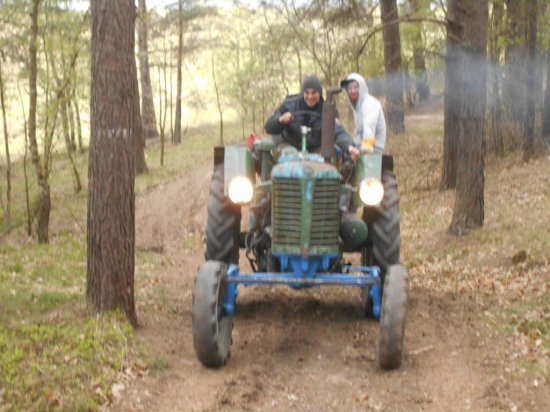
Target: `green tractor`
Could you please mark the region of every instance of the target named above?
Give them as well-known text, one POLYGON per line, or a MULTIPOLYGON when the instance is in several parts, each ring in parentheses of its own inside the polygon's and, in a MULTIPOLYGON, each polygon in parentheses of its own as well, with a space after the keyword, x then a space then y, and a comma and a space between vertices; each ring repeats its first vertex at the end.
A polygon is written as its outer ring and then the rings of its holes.
POLYGON ((408 272, 400 263, 400 224, 399 197, 391 156, 363 152, 355 165, 352 185, 343 178, 342 163, 335 150, 334 137, 336 108, 332 101, 334 94, 340 92, 341 88, 331 88, 323 107, 322 144, 320 154, 306 153, 305 144, 307 130, 303 128, 303 146, 300 152, 293 148, 285 148, 279 154, 271 138, 258 140, 250 147, 234 145, 214 148, 214 170, 210 187, 206 233, 206 261, 199 269, 195 282, 192 307, 194 344, 199 360, 207 367, 215 368, 224 365, 229 358, 238 285, 261 284, 265 285, 282 284, 297 288, 331 285, 346 285, 360 288, 365 317, 380 319, 379 348, 379 365, 385 369, 397 368, 401 365, 408 296, 408 272), (239 249, 245 249, 253 273, 241 273, 239 266, 239 249), (343 252, 361 252, 361 265, 353 266, 345 262, 343 252), (363 206, 362 217, 343 212, 353 204, 363 206), (248 230, 242 230, 242 207, 249 207, 248 230))

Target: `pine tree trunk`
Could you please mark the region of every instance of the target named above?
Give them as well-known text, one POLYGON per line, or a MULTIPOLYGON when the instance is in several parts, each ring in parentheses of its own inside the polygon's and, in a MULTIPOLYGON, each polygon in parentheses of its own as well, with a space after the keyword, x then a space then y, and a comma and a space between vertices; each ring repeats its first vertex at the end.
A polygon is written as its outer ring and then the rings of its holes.
POLYGON ((546 72, 546 87, 545 92, 543 109, 542 116, 543 121, 542 128, 542 134, 543 142, 547 148, 550 147, 550 45, 547 51, 546 72))
POLYGON ((11 169, 11 163, 9 141, 8 125, 7 125, 5 104, 4 89, 3 75, 2 68, 2 62, 3 56, 0 51, 0 101, 2 113, 3 123, 4 140, 5 144, 6 166, 6 175, 7 191, 6 195, 5 216, 6 220, 10 225, 11 221, 11 192, 12 188, 11 169))
MULTIPOLYGON (((142 174, 148 172, 148 169, 145 158, 145 140, 143 134, 142 122, 141 119, 139 101, 139 89, 137 75, 133 86, 134 86, 134 90, 133 95, 136 101, 133 108, 137 111, 134 114, 135 118, 140 119, 139 124, 134 125, 133 140, 134 138, 134 145, 135 163, 134 161, 135 172, 137 175, 142 174)), ((135 57, 134 60, 134 67, 137 70, 135 63, 135 57)))
POLYGON ((535 123, 536 115, 535 111, 537 91, 536 88, 536 60, 537 26, 537 0, 527 0, 526 8, 527 14, 527 45, 529 64, 532 69, 527 71, 526 99, 527 103, 526 108, 526 114, 524 126, 525 140, 523 157, 525 161, 529 160, 533 152, 535 136, 535 123))
POLYGON ((493 0, 491 24, 491 46, 490 44, 492 73, 491 82, 490 116, 491 124, 491 133, 492 143, 490 146, 493 152, 499 156, 504 156, 505 151, 502 127, 503 112, 500 94, 500 89, 502 74, 500 63, 501 45, 500 47, 501 32, 503 24, 504 8, 503 0, 493 0))
POLYGON ((459 64, 461 57, 461 53, 460 42, 462 38, 462 28, 460 24, 457 20, 457 12, 458 0, 448 1, 447 16, 446 53, 445 76, 444 107, 444 133, 443 164, 442 177, 440 185, 440 190, 446 190, 456 187, 459 137, 460 131, 459 125, 460 107, 460 73, 459 64))
MULTIPOLYGON (((415 80, 416 90, 418 94, 419 100, 421 102, 428 100, 430 96, 430 88, 428 82, 422 36, 422 24, 419 23, 414 25, 413 38, 413 60, 415 71, 415 80)), ((409 0, 413 13, 417 14, 420 9, 418 4, 418 0, 409 0)))
MULTIPOLYGON (((459 235, 467 233, 469 229, 483 226, 484 218, 484 153, 485 137, 486 85, 487 69, 486 60, 488 12, 488 5, 487 0, 463 0, 458 2, 455 19, 463 34, 462 49, 462 57, 459 62, 459 68, 461 75, 460 117, 459 158, 457 172, 457 184, 455 202, 452 221, 449 228, 450 234, 459 235)), ((453 0, 448 3, 457 1, 453 0)))
POLYGON ((145 139, 151 138, 155 138, 159 136, 156 124, 156 119, 150 75, 150 71, 148 55, 148 33, 146 0, 139 0, 138 36, 141 95, 141 105, 142 127, 143 134, 145 139))
POLYGON ((37 214, 37 235, 39 243, 48 243, 49 239, 49 221, 51 205, 50 194, 50 188, 48 178, 47 169, 43 167, 38 150, 38 146, 36 136, 36 120, 37 98, 37 45, 38 23, 38 16, 41 0, 33 0, 31 11, 31 26, 29 52, 29 90, 30 94, 29 113, 29 143, 31 152, 31 156, 37 178, 39 189, 39 198, 36 206, 37 214))
POLYGON ((177 68, 177 86, 176 105, 175 122, 173 140, 174 143, 181 143, 181 102, 182 80, 182 70, 183 48, 183 0, 179 0, 179 20, 178 43, 177 68))
POLYGON ((383 29, 384 44, 385 79, 386 99, 387 97, 388 125, 395 135, 404 132, 403 82, 401 51, 398 17, 398 10, 396 4, 396 0, 380 0, 383 29))
POLYGON ((119 309, 125 312, 132 325, 137 325, 134 298, 135 208, 134 180, 135 140, 140 138, 141 120, 139 114, 139 102, 137 92, 137 73, 134 52, 134 26, 136 10, 132 1, 95 0, 91 3, 92 17, 92 61, 91 138, 89 153, 89 174, 88 227, 87 305, 90 313, 119 309))
POLYGON ((525 118, 526 100, 526 78, 527 74, 525 42, 526 27, 525 4, 525 0, 506 0, 507 12, 507 45, 505 51, 505 56, 506 66, 504 75, 503 90, 503 97, 507 118, 514 129, 513 134, 521 134, 523 128, 522 124, 525 118))

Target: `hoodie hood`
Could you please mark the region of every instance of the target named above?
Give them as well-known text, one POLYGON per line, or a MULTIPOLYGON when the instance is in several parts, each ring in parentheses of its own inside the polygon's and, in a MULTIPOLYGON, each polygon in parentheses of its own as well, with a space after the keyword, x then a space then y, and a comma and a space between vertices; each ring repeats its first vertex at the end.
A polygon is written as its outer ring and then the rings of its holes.
MULTIPOLYGON (((347 92, 347 87, 350 81, 354 81, 358 82, 359 86, 359 96, 357 102, 354 104, 350 102, 354 111, 357 107, 361 107, 362 102, 366 99, 369 93, 367 85, 364 77, 357 73, 352 73, 348 75, 347 80, 344 80, 340 83, 341 87, 346 89, 347 92)), ((349 94, 348 97, 349 99, 349 94)))

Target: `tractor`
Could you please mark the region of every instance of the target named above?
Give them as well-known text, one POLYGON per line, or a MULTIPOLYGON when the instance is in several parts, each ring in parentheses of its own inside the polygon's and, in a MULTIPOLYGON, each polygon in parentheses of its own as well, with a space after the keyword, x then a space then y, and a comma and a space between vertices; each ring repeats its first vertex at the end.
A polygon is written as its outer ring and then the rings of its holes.
POLYGON ((341 88, 330 88, 323 106, 322 125, 322 140, 320 153, 307 153, 306 148, 307 128, 302 127, 302 151, 289 146, 278 153, 271 138, 259 139, 251 145, 230 145, 214 148, 214 169, 210 186, 206 232, 206 261, 199 268, 194 287, 192 309, 192 327, 195 350, 200 361, 205 367, 216 368, 225 365, 230 355, 233 324, 239 285, 285 285, 295 288, 314 287, 326 285, 344 285, 360 288, 362 308, 366 317, 380 321, 378 357, 382 369, 394 369, 401 365, 408 296, 408 270, 400 264, 400 226, 399 195, 393 169, 393 157, 362 150, 351 173, 343 171, 350 162, 338 154, 334 141, 336 107, 332 99, 341 88), (243 274, 239 268, 240 249, 244 249, 253 272, 243 274), (344 260, 344 253, 361 253, 361 265, 351 265, 344 260), (242 207, 248 207, 248 228, 242 231, 242 207))

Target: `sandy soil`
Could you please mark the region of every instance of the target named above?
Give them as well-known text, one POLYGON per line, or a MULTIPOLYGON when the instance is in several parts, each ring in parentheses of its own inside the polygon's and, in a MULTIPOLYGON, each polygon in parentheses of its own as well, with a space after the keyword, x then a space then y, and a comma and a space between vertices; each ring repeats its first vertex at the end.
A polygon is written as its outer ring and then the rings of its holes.
MULTIPOLYGON (((283 287, 241 287, 233 335, 232 356, 225 368, 210 371, 200 364, 194 353, 191 330, 191 307, 193 282, 198 267, 203 261, 203 227, 206 220, 206 206, 212 159, 206 159, 204 165, 189 174, 151 189, 138 199, 136 214, 137 249, 160 254, 164 265, 156 274, 157 282, 163 286, 162 298, 153 304, 146 299, 138 300, 138 315, 141 325, 135 334, 149 354, 168 361, 166 367, 156 372, 152 371, 127 383, 121 399, 112 407, 119 411, 314 410, 464 411, 509 410, 543 410, 549 406, 550 394, 549 382, 535 381, 532 374, 514 374, 509 371, 510 344, 508 336, 492 327, 487 317, 497 310, 495 296, 478 296, 476 291, 460 292, 414 280, 420 273, 414 268, 410 269, 412 285, 406 331, 404 363, 400 369, 390 372, 382 371, 377 363, 378 322, 365 320, 361 315, 359 293, 357 289, 336 288, 296 291, 283 287), (200 239, 186 244, 185 239, 200 239)), ((137 271, 137 289, 146 288, 150 279, 137 271)), ((415 242, 434 242, 433 233, 424 233, 415 242)), ((409 225, 403 224, 403 239, 410 238, 406 232, 409 225)))

